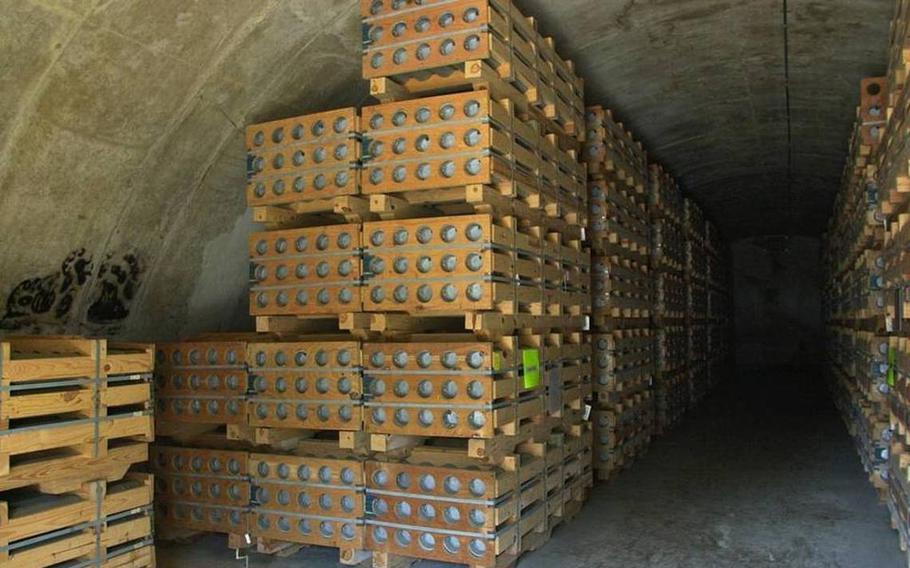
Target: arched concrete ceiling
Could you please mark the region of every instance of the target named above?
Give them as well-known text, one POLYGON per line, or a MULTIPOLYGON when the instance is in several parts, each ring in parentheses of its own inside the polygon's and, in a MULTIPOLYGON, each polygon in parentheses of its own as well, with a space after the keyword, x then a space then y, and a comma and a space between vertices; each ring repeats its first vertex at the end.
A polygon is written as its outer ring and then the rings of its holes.
MULTIPOLYGON (((6 3, 0 23, 0 229, 0 329, 106 333, 157 339, 201 331, 246 327, 246 236, 254 227, 244 209, 244 124, 357 103, 367 91, 359 78, 359 17, 357 0, 24 0, 6 3)), ((890 0, 789 0, 789 130, 787 109, 782 0, 518 0, 519 7, 540 20, 541 29, 557 38, 559 50, 576 61, 587 82, 588 100, 615 108, 658 158, 667 164, 731 237, 773 233, 820 234, 839 178, 860 77, 884 73, 890 0)))
POLYGON ((524 12, 537 15, 542 31, 554 36, 565 55, 575 60, 586 83, 586 98, 613 107, 659 162, 663 162, 720 226, 728 239, 765 234, 820 234, 824 229, 843 168, 861 78, 885 74, 889 28, 894 2, 888 0, 516 0, 524 12), (788 16, 785 35, 784 7, 788 16))

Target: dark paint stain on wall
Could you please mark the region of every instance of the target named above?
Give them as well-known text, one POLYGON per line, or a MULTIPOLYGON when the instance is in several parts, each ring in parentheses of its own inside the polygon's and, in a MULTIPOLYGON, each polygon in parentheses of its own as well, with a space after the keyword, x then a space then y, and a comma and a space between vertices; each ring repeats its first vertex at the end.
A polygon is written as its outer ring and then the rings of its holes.
POLYGON ((87 310, 87 320, 92 323, 112 323, 126 318, 129 312, 128 308, 138 288, 142 269, 139 261, 134 254, 125 254, 116 262, 112 262, 109 257, 99 268, 98 278, 100 289, 98 296, 87 310))
POLYGON ((66 321, 73 304, 75 294, 87 280, 92 270, 92 260, 84 248, 73 251, 64 259, 58 272, 44 276, 35 277, 24 280, 14 287, 7 299, 4 316, 0 322, 0 329, 18 329, 36 319, 66 321))
MULTIPOLYGON (((92 257, 83 247, 70 253, 62 262, 59 270, 51 274, 26 279, 15 285, 7 298, 0 324, 0 329, 21 329, 29 327, 39 330, 42 325, 59 326, 70 322, 76 298, 90 280, 95 265, 92 257)), ((143 270, 141 262, 135 254, 129 253, 115 257, 109 254, 99 267, 92 292, 91 303, 86 315, 87 321, 94 324, 107 324, 122 321, 129 313, 129 306, 137 291, 143 270)))

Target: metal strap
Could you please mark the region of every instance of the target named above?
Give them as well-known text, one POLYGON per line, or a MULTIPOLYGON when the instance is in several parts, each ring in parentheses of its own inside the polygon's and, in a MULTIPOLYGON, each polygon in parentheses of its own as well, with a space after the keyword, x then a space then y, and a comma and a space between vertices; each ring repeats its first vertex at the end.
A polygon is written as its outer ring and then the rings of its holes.
POLYGON ((93 440, 94 444, 93 453, 93 458, 99 458, 100 440, 100 423, 99 419, 101 410, 101 360, 101 340, 95 340, 95 373, 94 390, 93 394, 94 398, 94 433, 93 440))
POLYGON ((150 411, 144 410, 140 411, 121 413, 103 417, 89 418, 69 420, 50 424, 40 424, 29 426, 19 427, 12 430, 0 430, 0 437, 18 434, 28 431, 43 430, 70 426, 78 424, 96 423, 96 431, 100 427, 98 423, 112 420, 118 418, 133 416, 146 416, 151 415, 150 411))
MULTIPOLYGON (((103 507, 103 490, 101 482, 95 481, 96 511, 94 526, 96 543, 95 550, 94 565, 100 567, 102 563, 102 529, 106 519, 102 519, 103 507)), ((97 430, 96 437, 97 439, 97 430)))

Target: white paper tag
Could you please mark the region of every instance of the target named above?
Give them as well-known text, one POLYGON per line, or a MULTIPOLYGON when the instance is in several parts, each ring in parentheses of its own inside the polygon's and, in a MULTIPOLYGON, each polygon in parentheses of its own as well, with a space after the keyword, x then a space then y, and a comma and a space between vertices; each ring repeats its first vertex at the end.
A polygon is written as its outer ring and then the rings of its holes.
POLYGON ((563 407, 563 386, 559 367, 554 367, 548 370, 548 410, 550 414, 555 414, 561 411, 563 407))
POLYGON ((586 421, 590 419, 591 409, 592 411, 592 406, 589 404, 585 404, 583 419, 586 421))

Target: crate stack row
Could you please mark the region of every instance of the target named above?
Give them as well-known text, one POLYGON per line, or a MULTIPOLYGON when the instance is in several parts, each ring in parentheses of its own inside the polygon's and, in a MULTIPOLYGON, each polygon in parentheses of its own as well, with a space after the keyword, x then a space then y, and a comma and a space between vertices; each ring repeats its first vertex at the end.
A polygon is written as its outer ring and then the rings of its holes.
POLYGON ((705 395, 711 385, 708 370, 708 253, 706 244, 707 234, 707 221, 700 207, 693 200, 686 198, 684 202, 684 227, 686 254, 685 281, 687 303, 686 322, 688 365, 688 380, 690 403, 694 405, 705 395))
POLYGON ((654 293, 650 259, 651 249, 649 219, 647 156, 642 146, 623 125, 614 118, 610 110, 596 106, 586 109, 587 131, 583 157, 587 164, 590 213, 589 241, 593 260, 593 305, 591 323, 596 362, 594 387, 595 463, 599 479, 610 479, 648 446, 653 430, 654 402, 651 386, 654 374, 652 315, 654 303, 654 293))
MULTIPOLYGON (((488 416, 461 433, 445 427, 426 435, 418 425, 402 428, 378 425, 373 410, 365 421, 367 430, 385 428, 375 451, 409 445, 409 454, 383 462, 367 478, 367 499, 399 493, 416 509, 435 496, 439 507, 456 507, 458 491, 443 486, 440 467, 450 465, 456 472, 482 461, 489 480, 503 478, 503 487, 485 496, 509 504, 498 521, 489 509, 474 519, 456 515, 468 528, 459 539, 431 513, 402 521, 395 503, 369 510, 367 538, 376 565, 398 556, 487 565, 506 564, 544 542, 556 525, 576 514, 593 480, 590 425, 584 420, 584 402, 591 392, 591 348, 584 330, 591 303, 589 255, 581 246, 588 217, 584 167, 577 158, 584 131, 583 82, 536 27, 510 1, 472 0, 423 4, 419 8, 388 1, 362 2, 365 34, 363 77, 370 80, 370 91, 391 113, 428 106, 443 120, 430 129, 417 125, 416 151, 368 158, 363 164, 364 192, 370 195, 371 211, 390 222, 389 232, 430 223, 444 230, 462 212, 491 219, 483 240, 493 257, 478 270, 459 257, 457 274, 471 286, 488 288, 483 297, 503 295, 486 304, 467 302, 454 310, 446 305, 402 307, 365 302, 365 310, 386 322, 399 318, 405 331, 444 330, 454 314, 454 331, 469 331, 468 344, 482 339, 488 362, 483 368, 502 388, 488 394, 488 416), (425 185, 372 185, 373 173, 421 165, 420 135, 430 136, 434 171, 425 185), (443 107, 448 103, 469 111, 478 98, 486 112, 479 125, 448 127, 443 107), (468 176, 449 178, 447 164, 454 161, 468 176), (467 190, 490 195, 486 200, 466 196, 467 190), (471 177, 479 160, 484 165, 481 178, 471 177), (456 144, 450 146, 448 133, 454 132, 456 144)), ((424 341, 450 342, 442 335, 400 337, 404 344, 383 350, 384 368, 396 377, 395 350, 420 350, 424 341)), ((376 410, 388 413, 387 425, 394 422, 395 399, 387 394, 376 410)), ((444 391, 417 410, 450 406, 444 391)), ((443 241, 433 261, 444 264, 453 247, 443 241)), ((394 247, 382 254, 389 267, 400 257, 394 247)), ((470 226, 458 230, 471 239, 470 226)), ((375 114, 363 109, 364 121, 375 114)), ((401 135, 391 132, 387 144, 401 135)), ((443 272, 440 281, 454 280, 443 272)), ((383 336, 396 335, 387 327, 383 336)))
POLYGON ((826 235, 823 262, 825 273, 824 301, 826 320, 827 373, 832 396, 844 419, 871 482, 888 501, 895 527, 904 539, 907 535, 906 473, 901 473, 904 444, 895 435, 901 428, 901 370, 902 332, 900 298, 901 280, 899 262, 901 251, 899 205, 896 196, 894 156, 898 146, 899 114, 892 105, 888 87, 889 78, 867 78, 861 82, 860 103, 850 141, 848 155, 826 235))
POLYGON ((875 326, 867 325, 865 329, 876 333, 870 340, 875 360, 881 362, 882 335, 888 335, 887 365, 879 363, 879 367, 857 381, 865 400, 876 409, 875 421, 869 423, 865 436, 873 447, 872 462, 878 474, 881 460, 886 459, 887 501, 892 517, 892 524, 898 531, 902 548, 906 550, 910 541, 910 440, 907 434, 910 421, 910 346, 908 342, 910 323, 907 317, 910 271, 907 267, 908 231, 910 216, 910 150, 906 140, 907 125, 910 120, 910 96, 907 83, 910 64, 910 2, 897 1, 891 28, 888 72, 886 76, 863 80, 861 102, 857 115, 859 144, 868 148, 866 175, 875 194, 876 214, 883 218, 886 230, 882 239, 880 255, 876 252, 856 261, 859 269, 870 275, 871 302, 879 320, 875 326), (887 429, 880 422, 883 393, 887 419, 887 429))
MULTIPOLYGON (((856 122, 850 146, 850 151, 826 237, 824 260, 826 275, 825 305, 826 309, 829 377, 834 399, 844 418, 857 446, 872 483, 881 489, 885 487, 887 476, 887 456, 875 448, 887 447, 888 412, 885 400, 888 389, 887 381, 890 338, 886 323, 889 299, 885 284, 883 246, 885 235, 885 218, 878 200, 872 151, 873 147, 861 119, 856 122)), ((863 107, 870 100, 868 90, 863 88, 863 107)))
POLYGON ((153 439, 151 376, 153 352, 152 345, 70 337, 20 337, 9 337, 0 342, 0 565, 40 567, 59 565, 144 568, 156 566, 152 533, 152 477, 142 471, 149 457, 149 444, 153 439))
POLYGON ((590 254, 581 246, 588 217, 584 165, 579 162, 582 82, 535 27, 508 2, 466 1, 413 4, 388 0, 362 3, 364 41, 363 73, 379 103, 272 121, 248 127, 248 202, 263 230, 250 235, 250 312, 256 319, 256 336, 209 337, 160 349, 159 399, 170 397, 172 413, 161 418, 169 438, 160 460, 162 519, 179 530, 227 533, 232 546, 242 546, 246 533, 264 553, 310 544, 338 547, 342 563, 357 563, 370 553, 376 566, 397 558, 441 560, 480 566, 498 566, 545 542, 553 527, 577 513, 593 480, 590 425, 585 419, 585 401, 591 393, 591 345, 584 331, 590 309, 590 254), (225 474, 223 484, 210 482, 214 468, 225 474))
POLYGON ((733 317, 732 313, 731 264, 728 249, 722 236, 714 223, 708 219, 706 223, 705 243, 706 259, 706 275, 705 282, 707 299, 705 315, 707 362, 707 390, 713 389, 723 377, 725 373, 729 372, 732 353, 733 317))
POLYGON ((652 256, 651 261, 655 292, 654 313, 655 355, 656 359, 654 388, 655 400, 655 430, 662 433, 679 419, 690 405, 688 373, 687 292, 685 273, 686 267, 686 243, 684 221, 684 198, 674 178, 658 164, 651 164, 650 169, 650 206, 652 237, 652 256))

